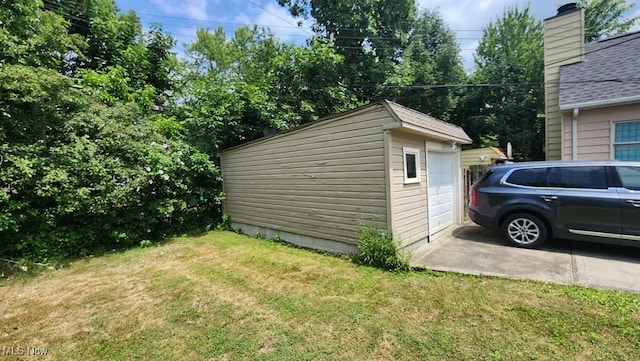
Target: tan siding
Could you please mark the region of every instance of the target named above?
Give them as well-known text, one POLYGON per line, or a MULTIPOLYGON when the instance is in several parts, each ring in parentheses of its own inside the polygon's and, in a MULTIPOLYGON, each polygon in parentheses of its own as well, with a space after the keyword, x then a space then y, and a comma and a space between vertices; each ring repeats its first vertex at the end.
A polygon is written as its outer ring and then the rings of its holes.
POLYGON ((392 132, 391 167, 391 172, 392 176, 391 181, 392 193, 394 198, 393 207, 394 219, 393 232, 400 240, 403 244, 408 245, 428 237, 428 215, 427 198, 425 141, 424 137, 394 131, 392 132), (410 147, 420 149, 420 183, 404 184, 403 157, 402 147, 410 147))
POLYGON ((461 152, 461 164, 463 169, 468 169, 470 165, 488 165, 494 163, 493 160, 500 159, 501 155, 498 154, 489 147, 484 147, 486 148, 481 148, 465 150, 461 152))
POLYGON ((345 117, 322 122, 223 152, 221 158, 224 169, 224 181, 226 194, 225 211, 232 221, 290 233, 353 244, 357 243, 355 231, 358 222, 374 220, 384 228, 386 224, 386 201, 383 134, 382 126, 393 121, 386 111, 351 113, 345 117))
POLYGON ((583 61, 584 55, 584 9, 571 13, 544 20, 545 62, 545 151, 547 160, 556 160, 563 158, 562 147, 562 141, 561 116, 558 103, 559 93, 559 74, 561 65, 583 61))
MULTIPOLYGON (((627 105, 594 109, 585 109, 579 111, 577 126, 578 138, 578 159, 592 159, 596 160, 613 158, 611 151, 611 122, 625 121, 630 120, 640 120, 640 104, 627 105)), ((568 111, 564 116, 565 122, 565 137, 571 136, 572 115, 568 111)), ((572 143, 570 138, 567 139, 564 143, 564 149, 563 153, 570 159, 572 152, 572 143)))

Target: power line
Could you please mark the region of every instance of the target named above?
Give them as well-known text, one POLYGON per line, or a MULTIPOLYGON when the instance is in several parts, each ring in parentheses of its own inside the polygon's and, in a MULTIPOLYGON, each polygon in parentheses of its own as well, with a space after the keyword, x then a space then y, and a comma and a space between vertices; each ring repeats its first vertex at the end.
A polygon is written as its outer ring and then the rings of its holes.
MULTIPOLYGON (((45 0, 43 4, 46 10, 57 12, 71 19, 86 23, 90 26, 90 21, 71 14, 71 12, 81 12, 85 10, 50 2, 45 0)), ((631 41, 637 39, 633 36, 632 38, 586 52, 579 56, 583 56, 631 41)), ((146 15, 155 17, 176 19, 192 21, 222 23, 206 20, 206 21, 188 18, 175 17, 152 14, 146 14, 146 15)), ((273 13, 261 6, 250 0, 246 1, 290 24, 287 20, 273 13)), ((391 40, 394 38, 382 37, 367 37, 364 39, 375 40, 391 40)), ((360 39, 360 37, 353 37, 333 35, 336 39, 360 39)), ((275 25, 271 27, 290 28, 294 28, 302 30, 306 32, 305 28, 293 26, 279 26, 275 25)), ((545 65, 555 65, 565 61, 574 57, 568 57, 545 65)), ((274 35, 292 37, 305 35, 299 34, 278 34, 274 33, 274 35)), ((340 47, 349 50, 359 50, 365 47, 340 47)), ((76 23, 74 26, 90 31, 90 28, 76 23)), ((190 34, 178 34, 179 36, 197 38, 197 36, 190 34)), ((375 49, 384 50, 395 49, 395 47, 378 47, 375 49)), ((561 49, 569 50, 573 50, 577 48, 576 46, 569 46, 561 49)), ((457 40, 476 40, 476 38, 457 38, 457 40)), ((477 49, 461 48, 460 51, 472 51, 477 49)), ((245 26, 248 24, 228 23, 225 24, 245 26)), ((170 35, 175 36, 175 33, 167 31, 170 35)), ((567 27, 567 29, 575 29, 578 27, 567 27)), ((477 31, 471 29, 459 31, 477 31)), ((257 27, 262 25, 253 24, 257 27)), ((173 27, 178 25, 169 25, 173 27)), ((269 28, 268 25, 263 27, 269 28)), ((143 22, 140 18, 141 24, 143 22)))
MULTIPOLYGON (((185 17, 170 16, 141 12, 134 12, 137 14, 153 17, 180 20, 187 21, 190 23, 206 23, 236 26, 247 26, 251 25, 266 28, 273 28, 294 29, 303 31, 308 35, 298 34, 273 33, 277 36, 294 37, 313 36, 314 34, 308 32, 309 27, 296 26, 292 24, 287 20, 250 0, 245 0, 254 5, 289 24, 289 26, 281 25, 273 25, 225 22, 214 20, 203 20, 185 17)), ((91 22, 71 14, 70 12, 80 12, 84 10, 80 9, 58 4, 50 3, 50 1, 45 1, 45 6, 48 5, 47 10, 58 10, 61 8, 66 10, 63 14, 70 18, 79 21, 83 21, 89 24, 91 22)), ((485 29, 448 29, 453 32, 484 32, 485 29)), ((481 40, 483 37, 460 37, 456 36, 456 41, 466 41, 481 40)), ((358 39, 361 37, 333 34, 332 36, 337 39, 358 39)), ((386 37, 367 36, 367 39, 374 40, 393 40, 396 38, 386 37)), ((163 26, 182 26, 182 24, 175 24, 163 23, 163 26)), ((341 31, 360 30, 351 28, 340 28, 341 31)), ((140 21, 147 24, 151 24, 155 22, 140 19, 140 21)), ((577 29, 575 26, 561 28, 568 30, 577 29)), ((179 34, 184 37, 186 36, 196 38, 195 35, 179 34)), ((75 25, 84 29, 89 30, 89 28, 76 24, 75 25)), ((421 33, 412 33, 418 37, 421 33)), ((460 49, 463 50, 475 50, 473 49, 460 49)), ((168 32, 173 35, 176 32, 168 32)), ((556 36, 560 38, 564 36, 560 35, 556 36)))
MULTIPOLYGON (((261 9, 274 16, 275 16, 280 19, 291 25, 293 25, 294 24, 290 24, 288 20, 283 18, 276 14, 275 14, 272 12, 256 3, 251 0, 244 0, 246 1, 261 9)), ((307 32, 306 30, 303 31, 307 32)))

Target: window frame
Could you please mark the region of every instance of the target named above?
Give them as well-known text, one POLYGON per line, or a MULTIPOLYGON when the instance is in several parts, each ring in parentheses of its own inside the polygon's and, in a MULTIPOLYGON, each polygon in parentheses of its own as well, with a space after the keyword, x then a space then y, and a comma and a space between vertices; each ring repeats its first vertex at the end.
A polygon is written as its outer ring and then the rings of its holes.
MULTIPOLYGON (((624 172, 620 172, 621 169, 636 169, 640 170, 640 167, 639 167, 632 165, 618 165, 614 167, 613 167, 616 174, 618 178, 620 184, 618 185, 622 188, 624 188, 631 191, 640 191, 640 186, 636 187, 637 186, 631 186, 629 183, 625 184, 626 178, 629 174, 624 174, 624 172)), ((640 182, 637 183, 640 184, 640 182)))
POLYGON ((420 151, 418 148, 406 147, 402 147, 403 154, 402 156, 403 164, 404 184, 412 184, 421 182, 420 177, 421 173, 420 160, 420 151), (416 173, 415 177, 409 177, 409 171, 407 165, 407 155, 415 155, 414 161, 415 173, 416 173))
MULTIPOLYGON (((629 123, 637 123, 640 127, 640 120, 628 120, 624 121, 612 121, 611 140, 611 159, 618 160, 623 160, 616 157, 616 150, 618 146, 628 146, 628 145, 640 147, 640 137, 638 140, 629 142, 616 141, 616 130, 618 125, 629 123)), ((640 159, 624 159, 627 161, 640 161, 640 159)))

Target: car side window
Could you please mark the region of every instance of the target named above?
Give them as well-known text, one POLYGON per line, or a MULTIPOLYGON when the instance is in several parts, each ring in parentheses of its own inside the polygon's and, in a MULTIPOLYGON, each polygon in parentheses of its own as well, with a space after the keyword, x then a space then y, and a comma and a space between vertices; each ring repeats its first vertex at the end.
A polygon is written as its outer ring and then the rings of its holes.
POLYGON ((621 166, 617 166, 616 169, 622 183, 623 187, 632 190, 640 190, 640 167, 621 166))
POLYGON ((590 189, 607 189, 608 187, 605 170, 605 168, 601 166, 576 166, 574 167, 554 167, 549 169, 548 177, 549 181, 549 187, 569 188, 590 189))
POLYGON ((547 169, 545 168, 534 168, 530 169, 520 169, 513 171, 506 181, 508 183, 516 185, 528 186, 539 187, 546 187, 547 183, 547 175, 546 177, 547 169))

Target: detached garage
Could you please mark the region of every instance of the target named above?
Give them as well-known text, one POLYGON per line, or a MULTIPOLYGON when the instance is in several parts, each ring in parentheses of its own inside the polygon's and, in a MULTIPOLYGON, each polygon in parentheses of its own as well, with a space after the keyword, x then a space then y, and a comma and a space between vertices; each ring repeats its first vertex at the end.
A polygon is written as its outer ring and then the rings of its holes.
POLYGON ((460 161, 460 145, 472 142, 461 128, 389 101, 380 101, 223 151, 220 156, 226 196, 224 211, 230 218, 232 227, 250 235, 260 234, 270 238, 276 236, 299 245, 334 252, 357 253, 357 223, 375 221, 381 229, 389 230, 406 248, 415 249, 449 226, 462 222, 464 208, 460 161))

